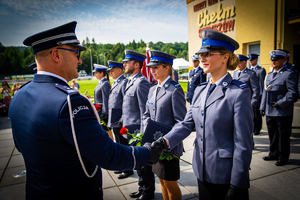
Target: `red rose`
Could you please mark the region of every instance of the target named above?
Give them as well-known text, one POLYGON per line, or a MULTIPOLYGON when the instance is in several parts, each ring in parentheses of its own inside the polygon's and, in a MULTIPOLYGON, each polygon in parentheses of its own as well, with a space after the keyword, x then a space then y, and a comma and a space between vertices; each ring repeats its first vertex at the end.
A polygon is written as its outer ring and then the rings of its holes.
POLYGON ((128 131, 125 127, 125 126, 121 128, 120 133, 122 136, 127 134, 128 131))
POLYGON ((99 112, 101 107, 99 104, 94 104, 95 108, 96 108, 97 112, 99 112))

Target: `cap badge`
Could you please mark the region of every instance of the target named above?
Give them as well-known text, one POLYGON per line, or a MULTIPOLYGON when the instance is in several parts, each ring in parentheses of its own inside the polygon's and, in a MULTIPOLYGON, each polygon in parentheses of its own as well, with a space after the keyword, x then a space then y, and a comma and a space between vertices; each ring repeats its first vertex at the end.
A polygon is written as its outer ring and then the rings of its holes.
POLYGON ((272 51, 272 54, 275 55, 276 53, 276 51, 272 51))

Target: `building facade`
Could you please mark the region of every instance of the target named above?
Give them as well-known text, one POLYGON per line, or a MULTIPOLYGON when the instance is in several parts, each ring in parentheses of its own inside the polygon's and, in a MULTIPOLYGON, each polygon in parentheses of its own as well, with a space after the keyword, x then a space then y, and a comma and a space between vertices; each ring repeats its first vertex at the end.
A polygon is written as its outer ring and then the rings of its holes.
MULTIPOLYGON (((265 68, 269 73, 271 66, 269 51, 276 49, 284 49, 290 51, 290 63, 300 66, 300 0, 186 0, 187 6, 188 21, 189 53, 189 57, 199 50, 201 43, 201 39, 200 34, 201 30, 209 28, 219 31, 235 39, 240 44, 240 48, 234 52, 238 54, 246 55, 250 53, 255 53, 259 54, 259 65, 265 68)), ((189 65, 192 65, 191 60, 189 65)))

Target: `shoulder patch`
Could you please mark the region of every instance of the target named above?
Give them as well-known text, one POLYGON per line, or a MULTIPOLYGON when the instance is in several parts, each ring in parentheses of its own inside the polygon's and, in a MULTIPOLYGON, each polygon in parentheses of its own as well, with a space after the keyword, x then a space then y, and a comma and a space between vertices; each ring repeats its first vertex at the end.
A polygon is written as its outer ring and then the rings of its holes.
POLYGON ((249 87, 248 85, 240 81, 234 79, 230 82, 233 84, 241 88, 242 89, 249 87))
POLYGON ((79 94, 79 92, 70 87, 56 83, 55 85, 56 87, 57 88, 71 96, 72 95, 79 94))
POLYGON ((32 81, 29 81, 27 82, 20 86, 22 87, 18 88, 20 89, 32 81))
POLYGON ((178 88, 176 87, 180 87, 180 84, 175 81, 171 81, 170 84, 171 84, 175 87, 178 88))

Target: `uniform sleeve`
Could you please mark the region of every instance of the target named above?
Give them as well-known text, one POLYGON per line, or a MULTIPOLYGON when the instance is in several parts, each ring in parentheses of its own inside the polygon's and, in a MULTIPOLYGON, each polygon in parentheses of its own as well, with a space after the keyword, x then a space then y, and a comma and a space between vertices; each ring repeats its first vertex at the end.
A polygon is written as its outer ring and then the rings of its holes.
POLYGON ((253 123, 253 110, 250 101, 250 94, 251 96, 250 88, 246 88, 241 90, 237 96, 234 105, 234 146, 233 163, 231 175, 231 184, 237 187, 244 188, 249 188, 249 168, 251 160, 253 143, 252 139, 253 123))
POLYGON ((108 103, 110 91, 111 86, 110 85, 108 82, 105 82, 105 84, 102 88, 101 90, 102 94, 102 99, 103 103, 102 108, 102 113, 107 114, 108 114, 108 103))
POLYGON ((146 109, 146 104, 149 91, 150 87, 150 83, 145 79, 142 79, 141 82, 137 88, 137 95, 138 101, 140 112, 140 117, 141 121, 144 113, 145 113, 146 109))
POLYGON ((254 107, 260 106, 259 105, 260 90, 258 78, 255 72, 254 71, 250 77, 251 91, 252 89, 251 105, 254 107))
POLYGON ((182 87, 180 86, 181 87, 177 87, 172 94, 172 108, 174 119, 176 123, 181 122, 184 118, 186 114, 187 110, 186 109, 186 103, 184 97, 184 93, 182 87))
MULTIPOLYGON (((107 134, 101 127, 96 118, 88 100, 80 96, 71 98, 72 106, 72 117, 74 121, 74 127, 76 134, 77 143, 82 157, 88 160, 102 168, 113 170, 122 170, 141 169, 146 166, 149 155, 149 150, 145 147, 132 147, 114 143, 107 134)), ((72 134, 67 100, 59 114, 59 125, 60 133, 67 142, 74 147, 75 145, 72 134)), ((70 149, 70 151, 74 151, 75 147, 70 149)))
POLYGON ((277 102, 282 109, 284 109, 290 105, 290 104, 295 102, 296 100, 297 102, 297 78, 295 73, 293 72, 291 72, 288 77, 289 78, 285 79, 286 84, 286 88, 288 91, 285 96, 281 99, 277 101, 277 102))
MULTIPOLYGON (((261 71, 259 79, 260 87, 260 94, 262 95, 264 88, 264 82, 266 75, 266 71, 263 67, 262 69, 262 73, 261 71)), ((261 95, 260 99, 262 97, 261 95)))
MULTIPOLYGON (((150 119, 150 112, 148 103, 147 103, 151 97, 151 96, 153 93, 151 91, 151 89, 148 95, 148 98, 146 102, 145 109, 145 111, 142 117, 141 124, 141 132, 144 132, 149 119, 150 119)), ((155 91, 154 89, 153 91, 155 91)))

